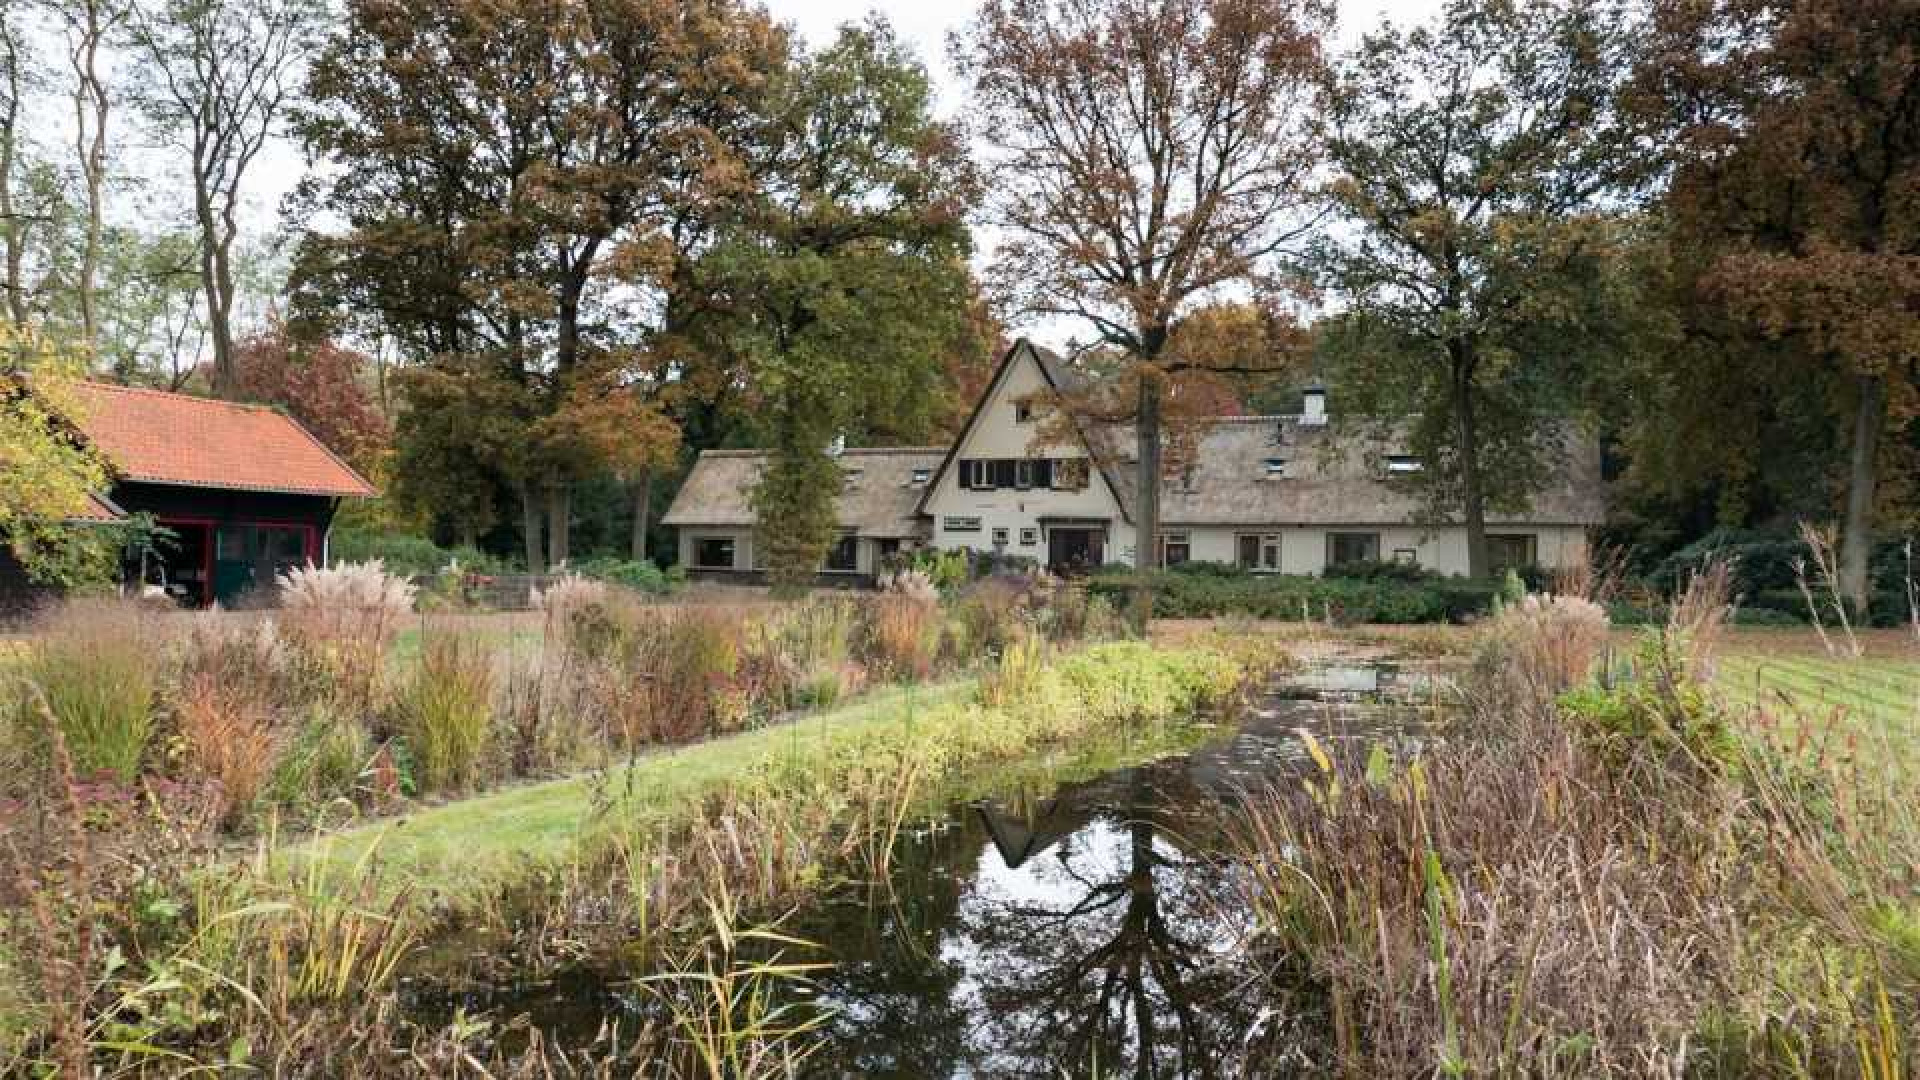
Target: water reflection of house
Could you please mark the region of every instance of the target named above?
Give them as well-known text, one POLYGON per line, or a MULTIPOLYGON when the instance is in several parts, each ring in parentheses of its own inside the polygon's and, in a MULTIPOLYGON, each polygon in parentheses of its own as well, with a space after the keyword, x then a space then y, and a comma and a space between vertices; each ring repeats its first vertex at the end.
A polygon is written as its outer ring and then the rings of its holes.
POLYGON ((1081 798, 1065 794, 1043 800, 1023 811, 992 800, 981 801, 975 808, 986 828, 993 844, 1006 866, 1015 869, 1060 841, 1084 828, 1095 815, 1092 805, 1081 798))
MULTIPOLYGON (((99 383, 79 383, 73 388, 78 432, 109 464, 114 483, 110 491, 96 495, 81 522, 106 525, 133 514, 148 514, 170 534, 156 555, 131 570, 151 585, 166 585, 181 602, 197 606, 231 602, 254 588, 270 584, 281 569, 325 560, 329 528, 341 500, 375 495, 369 483, 292 418, 272 408, 99 383)), ((0 594, 23 592, 25 583, 17 561, 0 548, 0 594)))

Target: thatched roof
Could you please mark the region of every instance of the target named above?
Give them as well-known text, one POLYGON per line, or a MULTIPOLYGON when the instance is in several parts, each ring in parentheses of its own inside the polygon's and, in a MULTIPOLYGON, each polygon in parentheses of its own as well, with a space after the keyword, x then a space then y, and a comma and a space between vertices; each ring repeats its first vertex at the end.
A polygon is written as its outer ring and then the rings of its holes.
MULTIPOLYGON (((1382 525, 1436 522, 1418 495, 1405 483, 1391 480, 1384 459, 1400 449, 1391 437, 1384 438, 1334 418, 1322 425, 1302 425, 1296 416, 1220 417, 1199 439, 1191 475, 1171 475, 1163 484, 1161 516, 1165 525, 1382 525), (1284 471, 1277 476, 1268 472, 1267 459, 1284 460, 1284 471)), ((1566 461, 1547 489, 1535 495, 1527 514, 1490 514, 1489 524, 1598 525, 1605 518, 1598 445, 1593 439, 1571 434, 1565 437, 1566 461)), ((1135 480, 1131 463, 1116 463, 1113 475, 1130 510, 1135 480)), ((1127 446, 1131 438, 1122 432, 1108 445, 1127 446)))
MULTIPOLYGON (((835 503, 837 523, 869 537, 910 537, 917 534, 916 509, 926 484, 912 483, 915 469, 931 471, 939 466, 946 450, 942 447, 847 448, 839 458, 847 483, 835 503)), ((755 450, 704 450, 661 521, 670 526, 751 526, 756 522, 749 498, 768 462, 769 453, 755 450)))

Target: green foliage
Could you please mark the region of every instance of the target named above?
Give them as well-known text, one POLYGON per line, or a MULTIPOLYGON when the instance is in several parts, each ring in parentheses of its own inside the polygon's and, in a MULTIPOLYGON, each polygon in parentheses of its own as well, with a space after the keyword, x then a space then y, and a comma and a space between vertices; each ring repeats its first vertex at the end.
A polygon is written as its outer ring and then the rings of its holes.
POLYGON ((1739 758, 1740 747, 1708 685, 1697 680, 1690 670, 1685 643, 1676 639, 1678 631, 1666 628, 1644 631, 1637 642, 1629 674, 1611 689, 1589 684, 1569 691, 1559 699, 1564 715, 1582 731, 1624 755, 1642 747, 1679 752, 1695 762, 1717 768, 1731 767, 1739 758))
POLYGON ((571 561, 567 568, 579 576, 629 588, 651 595, 665 595, 677 584, 675 579, 650 560, 637 561, 609 556, 600 556, 571 561))
POLYGON ((1442 576, 1430 569, 1411 563, 1372 560, 1331 564, 1324 570, 1324 577, 1369 581, 1424 582, 1438 580, 1442 576))
POLYGON ((397 701, 398 723, 416 762, 417 778, 423 790, 452 790, 466 787, 478 779, 478 763, 491 735, 494 683, 491 654, 476 641, 467 637, 434 635, 423 641, 418 666, 397 701))
POLYGON ((79 774, 85 776, 104 771, 130 783, 138 773, 154 732, 163 658, 156 646, 155 629, 145 620, 116 619, 110 611, 70 610, 29 648, 19 667, 21 682, 12 702, 12 722, 44 756, 47 748, 44 717, 49 713, 79 774))
POLYGON ((1427 466, 1406 481, 1438 511, 1467 521, 1473 575, 1487 573, 1482 522, 1487 510, 1521 509, 1576 447, 1562 421, 1580 407, 1593 372, 1617 361, 1621 337, 1637 325, 1634 281, 1615 256, 1625 231, 1599 211, 1634 159, 1612 106, 1623 71, 1623 25, 1615 12, 1593 4, 1449 4, 1433 22, 1407 29, 1384 24, 1346 58, 1326 100, 1330 191, 1347 224, 1321 243, 1317 260, 1324 284, 1348 301, 1346 310, 1323 325, 1322 357, 1351 416, 1372 418, 1427 466))
POLYGON ((86 374, 84 355, 57 347, 31 329, 0 322, 0 461, 5 461, 5 482, 0 484, 0 544, 10 548, 33 579, 50 584, 75 584, 95 579, 102 559, 117 552, 117 538, 104 538, 94 527, 67 524, 88 509, 92 495, 106 490, 108 474, 104 460, 84 442, 72 436, 72 423, 85 409, 67 381, 86 374))
POLYGON ((391 574, 409 577, 433 575, 456 561, 464 571, 486 574, 504 573, 509 569, 508 561, 476 549, 463 547, 443 548, 427 537, 412 533, 367 530, 336 526, 329 535, 330 555, 335 562, 358 563, 379 560, 391 574))
POLYGON ((801 583, 817 570, 836 534, 833 504, 845 481, 827 446, 843 435, 919 440, 931 431, 945 376, 944 361, 972 332, 967 316, 972 297, 964 261, 969 242, 962 218, 969 186, 958 141, 932 118, 929 79, 883 22, 845 26, 831 46, 799 62, 775 87, 770 107, 778 121, 779 141, 767 149, 772 172, 782 178, 756 194, 745 213, 695 267, 699 280, 728 297, 734 315, 711 328, 715 343, 752 375, 764 439, 774 458, 751 495, 769 573, 778 583, 801 583))
POLYGON ((968 552, 960 549, 944 550, 927 547, 915 550, 907 561, 907 568, 924 573, 930 582, 943 593, 951 592, 971 580, 968 552))
POLYGON ((1456 622, 1490 613, 1498 587, 1462 579, 1440 579, 1416 582, 1259 574, 1221 568, 1188 573, 1182 569, 1141 574, 1111 571, 1096 575, 1088 586, 1092 594, 1123 610, 1136 583, 1142 582, 1153 591, 1156 618, 1197 618, 1237 615, 1291 621, 1327 619, 1359 623, 1413 623, 1456 622))
POLYGON ((269 802, 299 809, 315 809, 336 798, 350 798, 371 756, 370 741, 361 724, 340 717, 325 707, 317 706, 307 710, 287 740, 264 791, 269 802))

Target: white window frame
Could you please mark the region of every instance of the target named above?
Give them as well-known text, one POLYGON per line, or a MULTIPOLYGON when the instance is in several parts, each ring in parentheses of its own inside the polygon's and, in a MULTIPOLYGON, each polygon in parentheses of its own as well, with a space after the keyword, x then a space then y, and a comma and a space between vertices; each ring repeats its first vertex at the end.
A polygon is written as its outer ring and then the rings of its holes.
POLYGON ((1019 546, 1028 547, 1036 546, 1039 542, 1039 529, 1030 527, 1019 529, 1019 546))
POLYGON ((1192 562, 1192 549, 1191 534, 1188 530, 1161 532, 1158 538, 1158 567, 1163 569, 1175 564, 1169 564, 1167 560, 1167 549, 1171 546, 1185 547, 1185 553, 1181 563, 1192 562))
POLYGON ((948 516, 943 518, 941 526, 943 531, 951 533, 976 533, 982 531, 983 524, 981 518, 977 516, 948 516))
POLYGON ((1243 568, 1255 573, 1278 573, 1282 567, 1283 535, 1276 532, 1244 532, 1235 534, 1235 560, 1239 561, 1241 540, 1253 537, 1256 541, 1256 561, 1251 565, 1241 564, 1243 568))

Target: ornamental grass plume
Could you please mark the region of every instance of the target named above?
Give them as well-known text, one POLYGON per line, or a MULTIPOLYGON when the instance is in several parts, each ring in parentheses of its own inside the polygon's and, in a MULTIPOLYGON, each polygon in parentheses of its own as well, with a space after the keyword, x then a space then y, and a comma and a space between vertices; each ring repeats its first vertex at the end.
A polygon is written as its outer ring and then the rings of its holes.
POLYGON ((280 622, 288 639, 333 698, 361 711, 370 711, 380 697, 386 661, 404 619, 412 612, 417 589, 405 579, 388 573, 380 559, 359 563, 343 563, 330 567, 307 566, 283 572, 279 579, 280 622))

